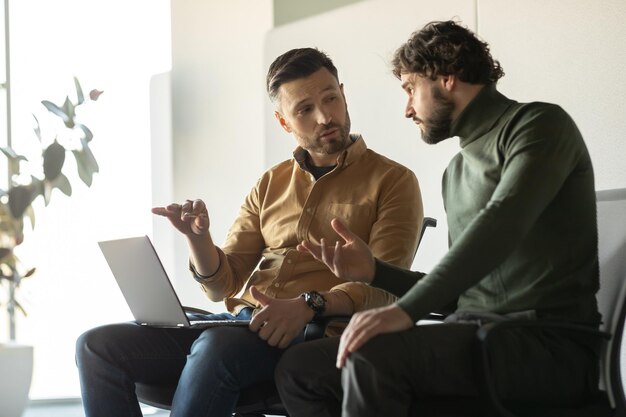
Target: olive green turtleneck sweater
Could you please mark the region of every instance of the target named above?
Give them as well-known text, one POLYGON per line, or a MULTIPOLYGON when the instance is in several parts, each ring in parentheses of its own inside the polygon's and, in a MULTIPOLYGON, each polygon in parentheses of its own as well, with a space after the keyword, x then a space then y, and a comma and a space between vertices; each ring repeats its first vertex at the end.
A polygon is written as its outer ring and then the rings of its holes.
POLYGON ((505 313, 535 309, 538 315, 594 323, 599 321, 595 296, 598 285, 597 228, 593 170, 589 155, 579 130, 565 111, 556 105, 544 103, 518 103, 500 94, 493 85, 487 85, 452 123, 452 135, 460 138, 461 151, 451 160, 443 176, 443 198, 448 220, 450 248, 439 264, 428 274, 403 270, 378 261, 373 285, 387 290, 401 297, 398 303, 415 321, 458 299, 458 311, 505 313))

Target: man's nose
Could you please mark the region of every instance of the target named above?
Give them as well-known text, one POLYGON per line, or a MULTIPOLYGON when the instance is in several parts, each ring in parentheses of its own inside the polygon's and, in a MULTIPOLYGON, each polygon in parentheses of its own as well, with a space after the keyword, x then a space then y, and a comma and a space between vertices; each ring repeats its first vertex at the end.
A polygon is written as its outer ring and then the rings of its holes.
POLYGON ((323 109, 319 109, 317 113, 317 120, 318 124, 322 125, 326 125, 330 123, 332 120, 332 116, 330 111, 323 109))
POLYGON ((405 117, 408 118, 412 118, 415 116, 415 112, 412 105, 412 101, 413 100, 409 99, 405 108, 405 117))

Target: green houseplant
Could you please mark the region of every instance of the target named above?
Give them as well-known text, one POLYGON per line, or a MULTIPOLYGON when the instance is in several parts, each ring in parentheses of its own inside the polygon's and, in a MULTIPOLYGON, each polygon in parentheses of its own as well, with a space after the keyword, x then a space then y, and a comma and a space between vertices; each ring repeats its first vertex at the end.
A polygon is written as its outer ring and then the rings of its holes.
POLYGON ((41 154, 30 159, 17 153, 10 147, 0 148, 1 152, 7 157, 10 177, 7 189, 0 189, 0 288, 7 292, 0 300, 7 312, 9 323, 9 340, 15 341, 16 336, 15 321, 17 312, 26 313, 20 303, 17 291, 22 280, 33 275, 36 268, 26 267, 14 253, 15 248, 23 243, 25 218, 29 220, 32 229, 35 224, 35 211, 32 203, 41 195, 46 208, 50 202, 53 190, 57 189, 67 196, 72 196, 72 185, 63 170, 70 164, 66 164, 66 154, 72 153, 75 159, 75 164, 79 177, 87 187, 91 186, 94 173, 99 171, 97 162, 89 146, 93 136, 90 129, 78 121, 79 107, 91 101, 96 101, 102 92, 97 90, 91 90, 88 96, 84 95, 79 80, 74 78, 76 99, 72 101, 68 95, 60 106, 46 100, 40 103, 48 110, 46 114, 51 115, 56 125, 55 134, 48 136, 48 131, 42 128, 37 117, 33 115, 35 122, 34 132, 41 146, 41 154), (31 169, 30 175, 22 175, 22 169, 25 164, 31 169))

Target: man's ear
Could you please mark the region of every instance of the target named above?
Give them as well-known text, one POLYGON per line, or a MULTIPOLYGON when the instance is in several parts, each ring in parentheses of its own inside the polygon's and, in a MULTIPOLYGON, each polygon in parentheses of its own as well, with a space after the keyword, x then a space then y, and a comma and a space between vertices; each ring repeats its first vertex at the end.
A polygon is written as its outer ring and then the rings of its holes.
POLYGON ((445 75, 440 78, 441 87, 446 90, 446 91, 451 92, 456 88, 457 82, 458 81, 456 75, 445 75))
POLYGON ((283 116, 282 116, 280 112, 276 111, 275 111, 274 115, 277 120, 282 128, 288 133, 291 133, 292 131, 291 127, 289 125, 283 116))

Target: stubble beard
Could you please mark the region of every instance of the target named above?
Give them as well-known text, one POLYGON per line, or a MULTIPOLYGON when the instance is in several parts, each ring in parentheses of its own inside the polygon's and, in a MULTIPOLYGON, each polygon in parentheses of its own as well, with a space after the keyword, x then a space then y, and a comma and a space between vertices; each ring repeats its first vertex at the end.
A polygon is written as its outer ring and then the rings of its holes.
POLYGON ((452 121, 452 114, 454 110, 454 103, 446 98, 437 88, 433 86, 432 92, 434 103, 431 110, 431 114, 420 124, 422 132, 422 139, 428 144, 436 144, 450 137, 452 121))
POLYGON ((340 125, 333 123, 328 124, 321 127, 318 134, 316 134, 315 138, 305 138, 306 147, 307 151, 327 155, 338 153, 348 147, 351 143, 349 136, 350 135, 351 121, 347 110, 344 124, 340 125), (323 144, 320 139, 321 132, 325 131, 333 128, 339 128, 339 137, 323 144))

